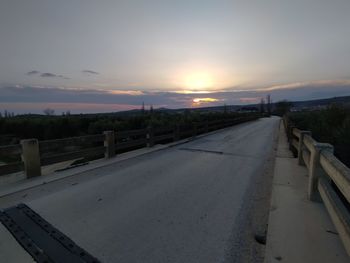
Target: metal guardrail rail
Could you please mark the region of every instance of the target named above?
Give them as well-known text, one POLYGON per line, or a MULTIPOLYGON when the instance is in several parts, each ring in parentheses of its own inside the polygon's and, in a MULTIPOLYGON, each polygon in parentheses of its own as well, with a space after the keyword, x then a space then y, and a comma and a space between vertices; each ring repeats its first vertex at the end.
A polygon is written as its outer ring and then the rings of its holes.
POLYGON ((102 158, 110 158, 119 153, 128 151, 144 147, 151 147, 157 143, 166 143, 190 137, 227 127, 244 122, 257 119, 259 117, 242 117, 231 119, 216 120, 209 122, 193 123, 186 126, 177 125, 172 127, 168 127, 155 129, 151 127, 145 129, 121 131, 107 131, 102 134, 91 135, 61 139, 40 141, 33 139, 22 140, 20 144, 14 145, 0 146, 0 156, 15 157, 13 162, 7 163, 0 165, 0 176, 20 171, 24 171, 27 178, 33 177, 41 175, 41 167, 65 161, 74 160, 81 158, 87 158, 91 160, 102 158))
POLYGON ((285 126, 290 148, 298 158, 298 164, 307 166, 309 179, 308 184, 308 198, 312 201, 323 201, 326 208, 338 232, 344 246, 350 257, 350 169, 333 155, 333 146, 326 143, 320 143, 313 139, 310 131, 306 131, 300 130, 292 125, 287 116, 282 119, 285 126))

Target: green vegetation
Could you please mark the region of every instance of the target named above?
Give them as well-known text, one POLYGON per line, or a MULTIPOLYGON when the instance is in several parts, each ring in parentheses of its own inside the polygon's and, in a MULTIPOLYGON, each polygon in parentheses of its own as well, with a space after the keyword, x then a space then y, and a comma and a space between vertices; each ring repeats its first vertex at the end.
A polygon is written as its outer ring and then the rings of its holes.
POLYGON ((115 130, 120 131, 127 130, 140 129, 152 126, 156 128, 171 127, 177 125, 188 125, 197 122, 227 119, 249 115, 254 115, 254 113, 236 113, 224 111, 218 112, 193 111, 189 110, 177 111, 167 111, 155 110, 148 112, 137 111, 135 112, 100 114, 88 114, 72 115, 68 114, 60 116, 50 115, 23 115, 7 117, 0 117, 0 124, 0 144, 9 144, 9 138, 12 143, 17 143, 20 139, 31 138, 36 138, 40 140, 46 140, 94 134, 99 134, 107 130, 115 130))
POLYGON ((292 103, 286 100, 281 101, 277 102, 276 102, 275 106, 274 113, 275 114, 279 116, 282 116, 289 112, 291 107, 292 107, 292 103))
POLYGON ((325 142, 334 145, 335 149, 335 155, 343 162, 350 167, 350 110, 336 105, 330 105, 327 109, 318 111, 306 112, 301 112, 289 113, 288 115, 293 123, 299 128, 303 130, 308 130, 312 131, 312 135, 317 141, 321 142, 325 142))

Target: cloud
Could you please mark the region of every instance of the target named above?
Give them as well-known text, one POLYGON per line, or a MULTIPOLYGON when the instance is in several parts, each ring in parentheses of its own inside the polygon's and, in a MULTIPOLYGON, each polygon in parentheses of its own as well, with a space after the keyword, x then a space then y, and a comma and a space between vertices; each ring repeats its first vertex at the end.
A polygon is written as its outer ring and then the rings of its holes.
POLYGON ((156 108, 160 107, 175 108, 181 108, 195 106, 200 106, 196 102, 205 106, 228 105, 238 105, 255 103, 259 103, 260 99, 266 97, 269 93, 274 102, 286 99, 292 101, 318 99, 340 96, 346 96, 350 95, 350 84, 345 81, 339 82, 328 81, 302 85, 298 84, 291 84, 287 89, 285 86, 279 89, 255 90, 243 90, 238 91, 232 90, 219 91, 208 94, 188 93, 156 91, 126 90, 109 90, 87 89, 71 89, 58 87, 36 86, 23 86, 17 85, 0 87, 0 105, 20 103, 27 103, 27 105, 39 104, 42 105, 50 104, 55 105, 59 104, 70 105, 77 112, 92 112, 120 110, 125 110, 133 108, 140 108, 143 102, 147 105, 152 105, 156 108))
POLYGON ((90 75, 92 74, 99 75, 99 73, 95 71, 89 70, 82 70, 82 72, 90 75))
POLYGON ((107 91, 114 95, 120 95, 124 94, 131 95, 142 95, 146 94, 142 91, 134 90, 109 90, 111 91, 107 91))
POLYGON ((35 75, 40 73, 40 72, 36 70, 33 70, 28 72, 25 74, 30 76, 31 75, 35 75))
POLYGON ((259 103, 261 99, 261 97, 246 97, 248 98, 243 97, 239 99, 240 101, 240 102, 248 104, 252 104, 259 103))
POLYGON ((67 80, 71 78, 66 77, 62 75, 57 75, 58 78, 62 78, 67 80))
POLYGON ((193 103, 199 104, 203 104, 215 102, 219 101, 218 99, 206 97, 207 98, 195 98, 191 101, 193 101, 193 103))
POLYGON ((69 78, 62 75, 57 75, 53 73, 42 73, 40 76, 44 78, 56 78, 69 79, 69 78))
POLYGON ((70 103, 89 103, 120 104, 124 103, 137 105, 142 103, 142 99, 147 103, 157 103, 166 99, 162 94, 158 93, 127 91, 114 91, 108 90, 86 89, 71 89, 56 87, 34 86, 20 86, 12 86, 4 87, 0 89, 1 96, 0 101, 5 102, 53 102, 61 103, 65 102, 70 103))
POLYGON ((289 89, 299 88, 312 87, 326 87, 328 88, 333 87, 346 86, 350 86, 350 80, 345 79, 342 79, 338 80, 322 80, 303 82, 298 82, 286 84, 272 86, 264 89, 262 90, 270 91, 274 90, 289 89))
POLYGON ((40 75, 40 71, 34 70, 30 71, 25 74, 29 76, 35 75, 39 75, 40 77, 47 78, 56 78, 67 79, 71 79, 67 77, 65 77, 65 76, 52 73, 48 72, 42 73, 40 75))
POLYGON ((56 74, 50 73, 43 73, 39 76, 44 77, 56 77, 56 74))

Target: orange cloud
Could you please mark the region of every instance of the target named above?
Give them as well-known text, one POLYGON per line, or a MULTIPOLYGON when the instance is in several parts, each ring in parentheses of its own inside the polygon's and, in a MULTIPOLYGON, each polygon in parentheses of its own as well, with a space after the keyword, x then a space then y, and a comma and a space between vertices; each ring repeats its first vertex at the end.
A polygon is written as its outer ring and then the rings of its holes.
POLYGON ((195 98, 194 97, 193 102, 196 105, 206 103, 216 102, 220 100, 213 98, 195 98))
POLYGON ((260 90, 268 91, 279 90, 285 89, 302 88, 313 86, 318 86, 316 87, 323 86, 341 86, 350 85, 350 80, 346 79, 337 79, 335 80, 322 80, 303 82, 298 82, 286 84, 272 86, 260 90))
POLYGON ((261 98, 259 97, 245 97, 238 99, 241 101, 239 102, 246 103, 255 103, 259 102, 261 98))
POLYGON ((130 96, 144 95, 144 92, 136 90, 109 90, 108 92, 115 95, 132 95, 130 96))

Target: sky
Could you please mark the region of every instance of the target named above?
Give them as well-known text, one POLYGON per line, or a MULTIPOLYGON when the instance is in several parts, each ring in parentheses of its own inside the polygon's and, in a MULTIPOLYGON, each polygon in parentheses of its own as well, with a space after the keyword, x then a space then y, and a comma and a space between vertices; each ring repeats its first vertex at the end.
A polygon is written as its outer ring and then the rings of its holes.
POLYGON ((284 99, 293 100, 305 100, 350 95, 350 0, 257 0, 253 1, 235 0, 109 0, 0 0, 0 111, 5 109, 19 113, 38 113, 49 106, 59 112, 69 110, 74 113, 87 112, 107 112, 140 108, 143 102, 156 108, 164 107, 173 108, 255 103, 268 94, 276 101, 284 99))

